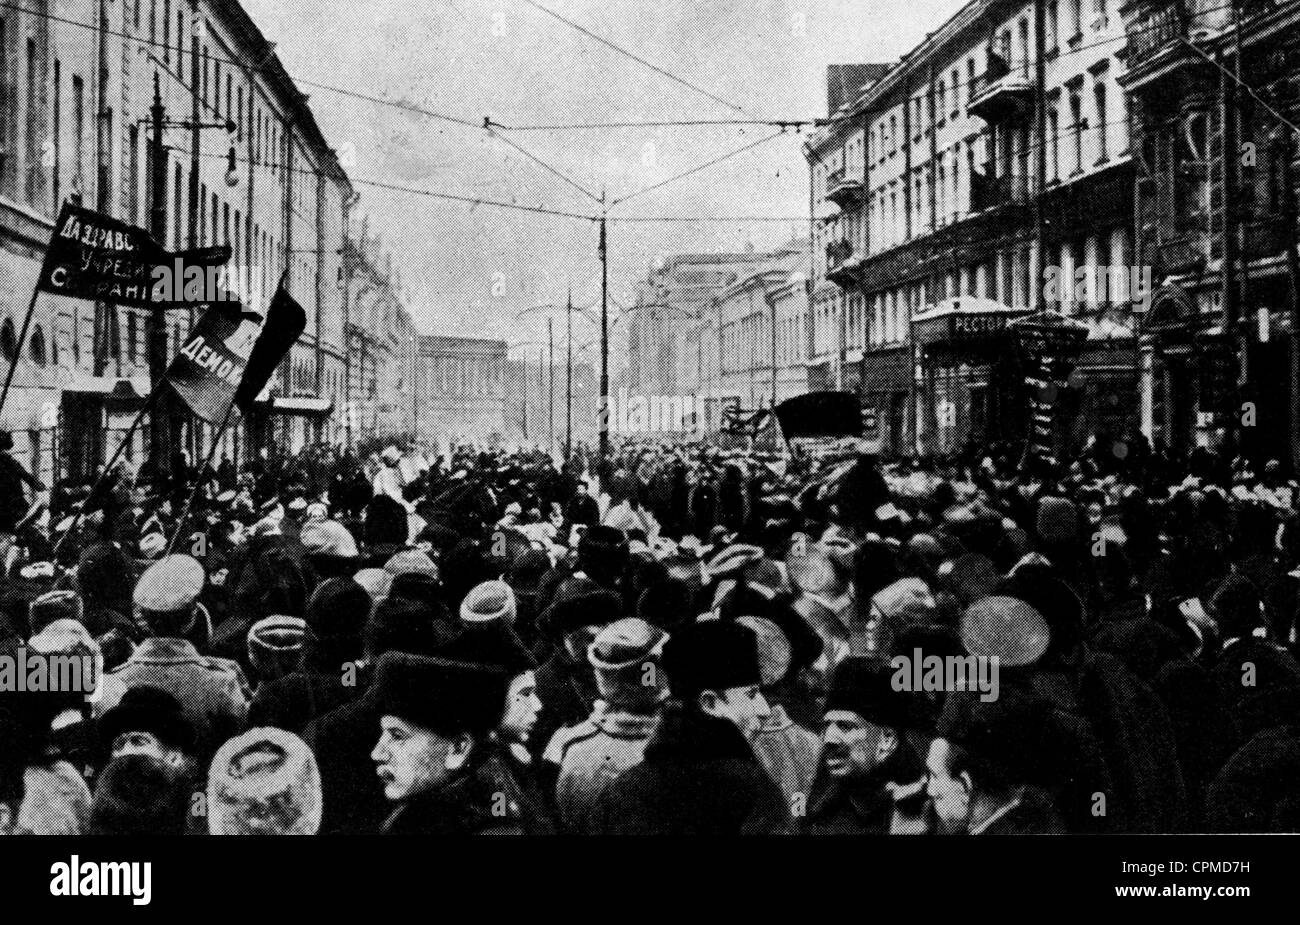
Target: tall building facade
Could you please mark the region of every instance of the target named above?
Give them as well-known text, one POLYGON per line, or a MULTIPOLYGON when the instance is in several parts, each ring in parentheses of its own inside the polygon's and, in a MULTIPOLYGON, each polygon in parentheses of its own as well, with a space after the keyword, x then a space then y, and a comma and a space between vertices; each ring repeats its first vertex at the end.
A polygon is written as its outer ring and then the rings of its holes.
MULTIPOLYGON (((26 343, 18 350, 17 334, 59 206, 68 200, 147 228, 154 200, 150 118, 156 86, 167 124, 163 140, 162 227, 153 229, 168 248, 229 244, 241 292, 253 310, 262 311, 281 279, 307 312, 307 329, 249 421, 229 430, 217 455, 243 456, 271 439, 315 440, 339 433, 345 381, 342 263, 344 228, 353 189, 306 102, 261 32, 239 4, 230 0, 41 0, 0 12, 1 80, 6 104, 0 112, 0 353, 16 364, 14 386, 0 425, 14 433, 18 455, 46 477, 85 478, 112 453, 149 391, 147 311, 41 295, 26 343)), ((208 452, 214 429, 185 418, 177 442, 194 457, 208 452)), ((195 318, 181 309, 167 313, 168 352, 174 353, 195 318)), ((139 466, 149 446, 146 423, 125 453, 128 461, 139 466)))
POLYGON ((1136 219, 1139 261, 1152 265, 1157 285, 1141 336, 1142 425, 1155 442, 1182 453, 1198 445, 1243 453, 1260 463, 1272 457, 1294 466, 1300 463, 1300 412, 1296 400, 1300 371, 1297 367, 1296 160, 1298 3, 1134 0, 1122 9, 1128 36, 1123 84, 1132 99, 1139 168, 1136 219))
POLYGON ((866 73, 869 80, 855 99, 844 102, 806 148, 811 172, 814 235, 812 383, 860 392, 880 446, 892 452, 950 452, 969 440, 1021 439, 1027 422, 1025 376, 1015 363, 1008 323, 1038 310, 1059 313, 1088 327, 1088 337, 1077 373, 1058 400, 1074 413, 1059 415, 1058 447, 1078 447, 1093 430, 1121 430, 1136 422, 1137 366, 1130 292, 1096 285, 1115 268, 1132 266, 1133 171, 1126 102, 1120 86, 1124 29, 1115 0, 972 0, 895 65, 866 73))

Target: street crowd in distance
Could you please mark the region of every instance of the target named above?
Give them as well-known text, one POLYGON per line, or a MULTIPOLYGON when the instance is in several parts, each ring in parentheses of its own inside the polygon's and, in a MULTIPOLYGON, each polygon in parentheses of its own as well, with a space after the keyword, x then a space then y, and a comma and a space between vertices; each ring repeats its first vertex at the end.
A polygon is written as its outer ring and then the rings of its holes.
POLYGON ((1221 458, 1201 449, 1175 460, 1135 438, 1099 438, 1077 459, 1048 463, 1003 446, 970 446, 955 458, 879 459, 855 447, 835 452, 769 452, 649 441, 615 446, 603 481, 587 447, 561 463, 540 452, 454 448, 434 457, 416 447, 378 444, 357 456, 321 449, 193 474, 178 456, 169 481, 113 472, 98 487, 58 493, 46 518, 25 517, 36 482, 7 452, 0 453, 0 652, 102 656, 97 693, 0 690, 0 832, 44 834, 454 833, 709 834, 946 834, 1300 831, 1300 666, 1295 657, 1300 526, 1296 487, 1276 461, 1221 458), (993 688, 931 677, 914 685, 932 656, 941 664, 993 664, 993 688))

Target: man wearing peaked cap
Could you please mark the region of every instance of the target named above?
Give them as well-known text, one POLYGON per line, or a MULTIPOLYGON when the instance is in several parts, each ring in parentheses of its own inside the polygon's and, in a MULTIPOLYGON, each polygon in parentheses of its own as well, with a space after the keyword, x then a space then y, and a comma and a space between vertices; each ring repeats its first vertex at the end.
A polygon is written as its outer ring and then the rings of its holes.
POLYGON ((509 677, 507 670, 463 661, 390 652, 381 657, 374 682, 366 695, 379 717, 379 739, 371 754, 387 799, 395 806, 382 831, 394 834, 467 834, 501 828, 502 817, 492 812, 491 779, 480 772, 486 760, 486 737, 504 714, 509 677))
POLYGON ((662 660, 672 697, 639 765, 619 776, 599 800, 612 834, 734 834, 788 831, 793 820, 780 790, 759 761, 749 741, 770 712, 759 686, 761 678, 755 632, 740 624, 712 619, 682 628, 665 642, 662 660))
POLYGON ((971 655, 997 659, 1001 668, 1020 668, 1034 664, 1047 651, 1051 638, 1050 630, 1042 615, 1028 604, 1017 598, 993 595, 977 600, 964 613, 961 620, 961 635, 964 646, 971 655))
POLYGON ((622 600, 614 593, 603 590, 591 580, 569 578, 557 590, 555 598, 539 620, 543 635, 557 641, 554 652, 537 671, 538 694, 545 707, 533 732, 532 747, 535 755, 539 755, 555 731, 563 726, 579 722, 589 714, 597 697, 595 681, 587 656, 588 649, 601 628, 623 617, 622 600))
POLYGON ((546 748, 543 761, 559 769, 556 790, 558 810, 565 831, 578 834, 606 834, 606 822, 601 811, 601 799, 617 775, 641 762, 648 742, 658 723, 659 709, 667 692, 666 674, 660 667, 662 648, 668 636, 661 630, 637 618, 626 618, 603 628, 588 650, 588 659, 595 671, 600 697, 591 715, 581 722, 557 731, 546 748))
POLYGON ((923 693, 894 690, 892 666, 882 660, 853 656, 836 665, 823 716, 821 764, 801 829, 815 834, 922 834, 928 829, 925 818, 924 765, 920 754, 928 748, 929 738, 922 729, 923 693))
POLYGON ((148 685, 168 691, 184 706, 186 719, 198 729, 201 747, 215 747, 226 735, 243 727, 251 692, 241 669, 232 660, 202 655, 188 637, 199 620, 208 621, 207 611, 197 600, 205 581, 203 567, 189 555, 173 554, 153 564, 139 579, 133 594, 137 620, 147 626, 152 635, 143 641, 121 666, 109 673, 128 689, 148 685))

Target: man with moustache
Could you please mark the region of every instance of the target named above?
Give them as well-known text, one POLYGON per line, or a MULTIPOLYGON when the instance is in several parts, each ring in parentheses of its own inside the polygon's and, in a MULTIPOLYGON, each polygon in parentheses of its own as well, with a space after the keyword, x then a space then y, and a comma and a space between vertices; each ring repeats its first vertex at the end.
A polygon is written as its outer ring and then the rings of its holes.
POLYGON ((809 834, 923 834, 929 831, 924 768, 918 749, 928 746, 928 737, 919 727, 920 693, 893 690, 891 666, 880 661, 856 656, 845 659, 835 669, 823 717, 821 764, 809 798, 807 815, 800 822, 800 831, 809 834))
POLYGON ((502 795, 484 768, 489 760, 488 737, 505 713, 510 674, 500 667, 390 651, 379 662, 375 681, 366 694, 379 717, 379 739, 371 754, 385 796, 395 808, 381 828, 384 834, 475 834, 489 832, 520 834, 519 819, 510 819, 501 812, 502 795))

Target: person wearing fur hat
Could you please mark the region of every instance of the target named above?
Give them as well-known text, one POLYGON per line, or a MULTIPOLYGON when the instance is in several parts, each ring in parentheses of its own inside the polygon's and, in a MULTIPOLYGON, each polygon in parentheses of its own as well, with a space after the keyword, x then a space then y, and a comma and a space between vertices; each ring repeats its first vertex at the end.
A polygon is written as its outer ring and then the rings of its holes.
POLYGON ((987 701, 976 691, 950 692, 939 720, 936 738, 932 741, 926 758, 927 792, 931 800, 939 832, 946 834, 1062 834, 1065 830, 1051 797, 1041 788, 1043 743, 1049 739, 1050 722, 1047 704, 1030 693, 1005 687, 996 700, 987 701))
POLYGON ((214 835, 315 835, 319 829, 322 811, 321 779, 314 754, 298 735, 274 728, 255 728, 225 742, 213 759, 208 776, 207 803, 208 831, 214 835))
POLYGON ((893 669, 881 661, 851 655, 836 667, 825 707, 820 765, 800 826, 802 832, 812 834, 924 834, 930 830, 926 802, 924 762, 920 755, 930 747, 916 698, 924 696, 921 692, 894 691, 891 681, 893 669))
POLYGON ((300 734, 312 720, 351 700, 357 689, 344 683, 347 666, 360 660, 362 652, 362 631, 373 610, 370 595, 354 578, 336 577, 328 579, 317 586, 307 604, 303 637, 303 657, 298 668, 259 685, 249 709, 249 721, 251 725, 272 726, 300 734))
POLYGON ((509 675, 505 669, 457 660, 389 652, 380 660, 375 681, 366 696, 379 716, 379 737, 371 756, 385 796, 394 809, 381 828, 385 834, 471 834, 485 832, 521 832, 519 821, 494 811, 493 801, 500 801, 492 776, 483 772, 489 755, 485 740, 505 712, 509 675))
POLYGON ((96 731, 102 751, 109 760, 131 754, 151 755, 182 774, 191 774, 195 768, 196 731, 192 723, 185 717, 182 706, 173 695, 160 688, 140 685, 127 691, 119 703, 97 720, 96 731))
POLYGON ((618 776, 600 798, 610 834, 739 834, 789 831, 792 817, 779 789, 756 756, 750 743, 770 711, 762 694, 757 633, 738 623, 708 620, 681 629, 665 642, 662 664, 667 674, 671 698, 646 748, 642 762, 618 776))
POLYGON ((271 615, 256 622, 249 630, 247 641, 249 663, 252 669, 256 689, 267 683, 283 677, 302 668, 309 632, 305 619, 284 615, 271 615))
POLYGON ((590 717, 577 724, 558 730, 547 745, 542 760, 557 767, 556 801, 564 831, 576 834, 606 834, 608 826, 601 797, 618 775, 639 763, 658 722, 660 708, 668 693, 665 673, 659 661, 667 633, 637 618, 625 618, 603 628, 589 647, 587 657, 594 670, 600 696, 590 717))
MULTIPOLYGON (((243 672, 235 662, 201 654, 186 636, 193 630, 195 622, 207 616, 196 602, 205 580, 203 567, 189 555, 173 554, 150 566, 135 587, 134 600, 137 616, 153 634, 142 642, 122 666, 107 675, 120 681, 125 689, 149 685, 168 691, 184 706, 186 718, 197 728, 201 755, 243 727, 251 693, 243 672)), ((113 706, 106 692, 103 707, 113 706)))

